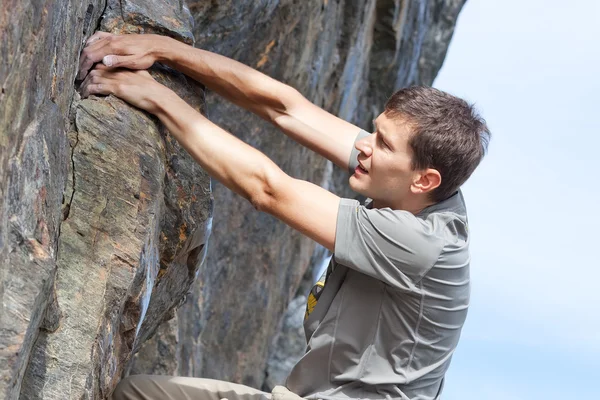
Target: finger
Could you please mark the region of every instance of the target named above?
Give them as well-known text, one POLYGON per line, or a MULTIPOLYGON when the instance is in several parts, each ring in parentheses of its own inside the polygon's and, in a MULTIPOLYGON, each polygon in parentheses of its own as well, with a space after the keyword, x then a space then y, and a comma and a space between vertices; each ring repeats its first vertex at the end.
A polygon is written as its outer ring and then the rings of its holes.
POLYGON ((90 84, 96 83, 97 85, 97 81, 98 77, 94 78, 94 71, 91 71, 86 77, 82 83, 80 87, 81 97, 85 98, 89 96, 88 90, 87 90, 90 84), (95 78, 96 82, 92 82, 95 78))
POLYGON ((92 79, 94 79, 95 76, 98 76, 98 71, 95 69, 91 71, 90 72, 85 78, 81 84, 80 89, 81 87, 81 91, 83 94, 85 87, 86 87, 90 84, 92 79))
POLYGON ((108 55, 102 58, 102 62, 105 66, 113 68, 119 67, 133 69, 137 69, 142 68, 140 65, 140 56, 136 55, 108 55))
POLYGON ((98 75, 94 75, 87 79, 85 83, 82 87, 82 97, 85 98, 89 97, 91 95, 97 94, 106 95, 111 94, 115 94, 118 82, 114 80, 98 75))
POLYGON ((102 63, 99 63, 95 65, 93 70, 108 70, 111 68, 109 67, 108 67, 102 63))
POLYGON ((101 57, 93 51, 87 48, 81 53, 81 57, 79 60, 79 72, 77 75, 77 79, 80 80, 86 77, 90 69, 96 62, 100 61, 101 57))
POLYGON ((80 59, 79 72, 77 78, 79 80, 83 80, 93 65, 101 60, 103 56, 111 51, 109 47, 111 42, 109 39, 115 35, 104 36, 103 40, 98 40, 83 49, 80 59))
POLYGON ((112 34, 107 32, 99 31, 98 31, 91 36, 90 37, 86 42, 86 46, 88 46, 92 44, 94 42, 103 38, 107 37, 112 36, 112 34))
POLYGON ((113 94, 114 89, 110 83, 98 83, 96 84, 92 84, 88 85, 82 95, 83 98, 87 98, 91 95, 106 95, 113 94))
POLYGON ((101 64, 97 64, 88 74, 84 80, 81 84, 82 89, 89 84, 92 80, 104 78, 105 79, 118 79, 118 72, 110 70, 109 68, 101 64))

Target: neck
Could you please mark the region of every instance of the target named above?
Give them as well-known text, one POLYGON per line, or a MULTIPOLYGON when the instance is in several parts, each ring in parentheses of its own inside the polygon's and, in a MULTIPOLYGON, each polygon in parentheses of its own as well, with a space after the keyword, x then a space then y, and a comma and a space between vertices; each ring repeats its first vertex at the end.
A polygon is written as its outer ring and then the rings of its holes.
POLYGON ((422 211, 424 209, 436 203, 428 200, 426 201, 423 200, 425 199, 412 197, 410 198, 401 200, 393 202, 383 200, 379 200, 373 199, 373 208, 390 208, 394 210, 401 210, 410 212, 415 215, 422 211))

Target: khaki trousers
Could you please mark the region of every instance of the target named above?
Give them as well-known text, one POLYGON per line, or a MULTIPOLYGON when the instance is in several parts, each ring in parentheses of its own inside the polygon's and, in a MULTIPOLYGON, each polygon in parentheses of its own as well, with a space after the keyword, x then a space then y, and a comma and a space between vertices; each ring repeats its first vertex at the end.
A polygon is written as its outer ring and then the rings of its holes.
POLYGON ((112 395, 111 400, 220 400, 224 399, 231 400, 304 400, 300 397, 281 386, 276 386, 272 393, 265 392, 243 385, 223 381, 200 378, 181 377, 150 375, 135 375, 124 378, 118 385, 112 395))

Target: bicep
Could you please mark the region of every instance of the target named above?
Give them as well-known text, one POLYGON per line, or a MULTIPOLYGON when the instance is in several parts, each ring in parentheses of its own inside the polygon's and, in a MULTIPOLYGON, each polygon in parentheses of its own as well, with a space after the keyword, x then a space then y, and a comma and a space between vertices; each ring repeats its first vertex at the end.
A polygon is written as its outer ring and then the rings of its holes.
POLYGON ((275 125, 293 139, 328 159, 341 168, 347 169, 350 156, 354 147, 354 142, 361 129, 355 125, 348 122, 332 114, 313 104, 294 89, 290 88, 289 96, 285 103, 285 111, 277 114, 272 120, 275 125))
POLYGON ((281 171, 275 176, 271 178, 269 194, 259 206, 259 210, 269 213, 290 226, 332 251, 334 247, 336 231, 336 221, 340 198, 334 194, 312 183, 290 177, 281 171))

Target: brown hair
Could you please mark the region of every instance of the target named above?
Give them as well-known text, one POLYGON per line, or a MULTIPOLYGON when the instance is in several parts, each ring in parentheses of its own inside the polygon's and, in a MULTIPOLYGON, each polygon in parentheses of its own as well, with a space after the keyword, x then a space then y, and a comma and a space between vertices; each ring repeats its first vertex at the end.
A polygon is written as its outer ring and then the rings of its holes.
POLYGON ((431 193, 431 199, 437 202, 444 200, 454 194, 469 177, 479 164, 486 152, 491 135, 485 121, 477 112, 472 105, 461 99, 439 90, 429 87, 415 86, 399 90, 390 97, 385 107, 385 115, 391 118, 399 118, 410 125, 412 133, 409 143, 413 151, 412 170, 434 168, 440 172, 442 179, 440 186, 431 193))

